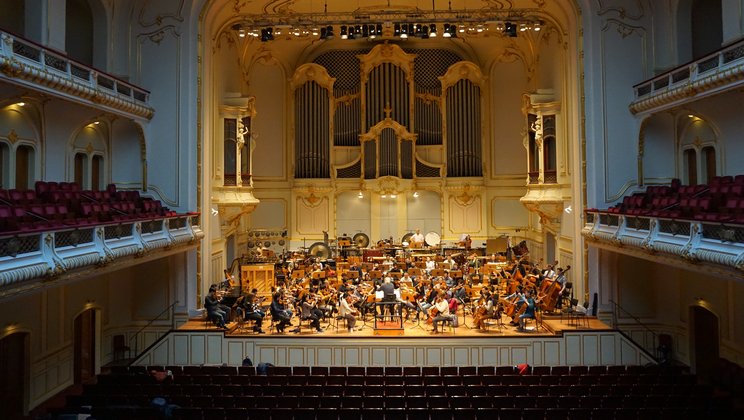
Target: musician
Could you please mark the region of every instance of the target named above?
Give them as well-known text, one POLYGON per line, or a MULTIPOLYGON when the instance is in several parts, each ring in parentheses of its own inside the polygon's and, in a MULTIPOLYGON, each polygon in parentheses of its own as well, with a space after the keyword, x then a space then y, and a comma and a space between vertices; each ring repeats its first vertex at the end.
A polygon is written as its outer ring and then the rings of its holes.
POLYGON ((432 332, 438 332, 438 323, 444 321, 451 321, 449 302, 443 298, 442 294, 438 294, 434 306, 430 310, 430 314, 434 313, 435 315, 433 318, 433 328, 432 332))
POLYGON ((276 326, 277 332, 283 333, 287 325, 291 325, 291 320, 292 312, 285 308, 286 302, 283 293, 278 292, 273 295, 272 302, 270 307, 270 311, 274 320, 278 321, 278 324, 276 326))
POLYGON ((264 332, 261 327, 265 315, 263 313, 260 309, 259 302, 256 298, 256 295, 253 293, 248 293, 245 297, 240 308, 243 312, 243 316, 245 320, 254 320, 255 324, 253 328, 253 331, 259 334, 263 334, 264 332))
MULTIPOLYGON (((561 289, 558 295, 559 297, 563 297, 563 295, 566 290, 567 279, 564 273, 564 268, 558 268, 556 274, 555 281, 561 285, 561 289)), ((562 298, 559 298, 556 303, 555 309, 562 309, 562 298)))
POLYGON ((421 234, 420 229, 417 228, 415 231, 415 234, 411 236, 411 248, 422 248, 424 245, 425 239, 423 234, 421 234))
POLYGON ((355 329, 356 317, 358 315, 358 311, 352 306, 353 299, 350 294, 345 294, 340 301, 339 308, 339 316, 347 320, 348 331, 351 332, 355 329))
POLYGON ((300 301, 301 314, 300 316, 302 320, 311 320, 310 326, 316 330, 316 332, 323 332, 320 326, 320 319, 323 315, 322 311, 318 310, 316 306, 317 303, 314 296, 310 299, 307 294, 300 301))
POLYGON ((528 289, 525 293, 521 298, 522 301, 526 306, 524 313, 519 316, 519 324, 518 331, 525 331, 525 325, 527 319, 535 319, 535 308, 536 304, 534 298, 532 298, 532 292, 528 289))
MULTIPOLYGON (((393 313, 393 305, 388 302, 396 302, 395 287, 390 277, 385 277, 383 283, 377 288, 377 292, 382 292, 383 296, 381 301, 388 304, 382 305, 387 308, 387 311, 392 317, 393 313)), ((384 316, 384 312, 381 314, 379 314, 384 316)))
POLYGON ((221 287, 225 289, 229 289, 233 286, 234 280, 233 276, 230 273, 226 268, 224 271, 224 277, 225 277, 221 286, 221 287))
POLYGON ((464 247, 465 249, 469 249, 471 248, 472 240, 469 234, 462 234, 458 243, 459 248, 460 247, 464 247))
POLYGON ((425 268, 426 274, 430 275, 431 271, 435 269, 436 268, 436 264, 434 260, 431 259, 431 257, 427 257, 426 260, 426 264, 425 268))
POLYGON ((212 285, 209 290, 209 294, 205 298, 205 302, 204 306, 207 312, 208 318, 216 321, 218 328, 227 329, 226 324, 228 321, 229 312, 224 311, 225 306, 220 304, 220 299, 217 295, 216 286, 212 285))

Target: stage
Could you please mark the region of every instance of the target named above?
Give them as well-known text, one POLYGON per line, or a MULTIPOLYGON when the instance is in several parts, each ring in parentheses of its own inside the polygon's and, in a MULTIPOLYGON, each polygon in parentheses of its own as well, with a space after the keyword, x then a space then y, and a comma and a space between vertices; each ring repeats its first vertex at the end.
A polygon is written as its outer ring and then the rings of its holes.
POLYGON ((405 322, 402 335, 387 336, 375 335, 373 327, 351 332, 343 328, 328 327, 325 321, 321 324, 325 332, 319 333, 305 327, 298 333, 287 332, 280 334, 269 331, 269 323, 264 324, 265 334, 256 334, 249 330, 241 330, 236 323, 231 323, 227 331, 219 330, 203 319, 193 319, 162 337, 135 361, 134 365, 240 365, 245 358, 250 358, 254 363, 267 362, 279 366, 483 366, 487 365, 500 366, 527 363, 534 365, 643 365, 654 360, 627 337, 591 316, 578 327, 566 317, 545 315, 540 330, 518 331, 507 323, 503 328, 492 326, 487 331, 473 330, 469 315, 457 328, 444 327, 444 332, 433 333, 430 325, 405 322))
POLYGON ((269 320, 264 321, 263 328, 265 334, 258 334, 252 331, 252 323, 245 325, 234 322, 228 323, 228 329, 224 331, 200 318, 191 319, 177 329, 181 331, 199 331, 224 332, 226 337, 257 337, 278 338, 297 337, 330 338, 373 337, 394 335, 399 338, 406 337, 448 338, 457 337, 465 338, 494 337, 513 337, 541 335, 546 336, 560 336, 566 331, 612 331, 612 328, 595 317, 588 316, 584 318, 570 317, 566 314, 541 315, 541 322, 537 322, 537 330, 535 321, 529 321, 526 332, 521 332, 509 323, 510 318, 502 317, 502 326, 495 320, 490 320, 488 328, 484 330, 474 328, 471 315, 458 316, 459 325, 453 328, 446 324, 443 329, 439 325, 439 332, 433 332, 433 326, 422 321, 409 320, 404 322, 401 334, 385 334, 392 329, 397 331, 397 323, 386 323, 385 327, 375 330, 370 316, 366 324, 359 319, 355 327, 361 329, 349 332, 342 321, 337 331, 334 318, 329 322, 321 321, 322 332, 318 332, 307 326, 307 322, 303 322, 299 332, 289 332, 299 325, 298 317, 293 318, 293 326, 286 328, 284 334, 273 331, 269 320))

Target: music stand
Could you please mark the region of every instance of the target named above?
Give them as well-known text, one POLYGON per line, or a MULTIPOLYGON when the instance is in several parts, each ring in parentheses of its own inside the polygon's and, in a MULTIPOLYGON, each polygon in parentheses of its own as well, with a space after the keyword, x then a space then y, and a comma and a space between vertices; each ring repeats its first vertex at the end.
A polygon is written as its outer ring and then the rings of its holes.
POLYGON ((408 274, 411 276, 419 276, 423 273, 422 272, 420 268, 412 268, 408 269, 408 274))
POLYGON ((305 270, 303 269, 296 269, 292 271, 292 277, 293 279, 302 278, 305 276, 305 270))
POLYGON ((398 280, 402 278, 402 273, 400 272, 389 272, 388 274, 391 278, 395 279, 399 279, 398 280))
POLYGON ((433 277, 444 277, 445 273, 445 270, 437 268, 438 269, 435 269, 431 270, 430 276, 433 277))
POLYGON ((326 274, 325 271, 317 271, 312 273, 312 279, 322 279, 326 278, 326 274))
POLYGON ((419 301, 416 301, 416 305, 418 313, 417 314, 417 320, 416 324, 411 328, 419 328, 423 330, 427 330, 425 329, 427 328, 421 325, 421 320, 424 316, 428 317, 428 313, 424 310, 419 301))
POLYGON ((372 270, 374 271, 369 271, 369 278, 372 279, 377 279, 382 278, 382 272, 378 270, 372 270))

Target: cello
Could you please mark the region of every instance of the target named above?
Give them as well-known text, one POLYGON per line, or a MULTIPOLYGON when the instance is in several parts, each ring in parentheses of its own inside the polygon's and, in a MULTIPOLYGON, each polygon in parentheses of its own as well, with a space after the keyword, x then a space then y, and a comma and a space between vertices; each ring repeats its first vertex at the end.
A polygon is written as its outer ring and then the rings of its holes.
MULTIPOLYGON (((538 293, 538 299, 540 302, 540 307, 543 311, 547 311, 549 312, 554 310, 557 303, 560 298, 561 285, 558 281, 545 279, 543 282, 540 293, 538 293)), ((563 271, 563 275, 570 270, 571 266, 570 265, 563 271)))

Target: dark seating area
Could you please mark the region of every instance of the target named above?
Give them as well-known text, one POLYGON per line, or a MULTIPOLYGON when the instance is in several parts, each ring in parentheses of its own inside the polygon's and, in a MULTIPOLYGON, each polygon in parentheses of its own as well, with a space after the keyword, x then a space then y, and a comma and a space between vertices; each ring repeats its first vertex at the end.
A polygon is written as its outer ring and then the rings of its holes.
POLYGON ((695 376, 682 367, 636 366, 537 366, 528 368, 522 375, 512 366, 381 367, 272 367, 266 375, 258 375, 255 367, 213 366, 151 366, 117 368, 109 374, 99 375, 96 384, 86 385, 82 395, 68 396, 66 407, 56 414, 60 417, 74 413, 90 413, 94 419, 164 418, 160 411, 152 407, 152 400, 160 396, 170 405, 172 417, 178 419, 378 419, 566 419, 711 418, 733 412, 729 397, 718 396, 711 386, 697 384, 695 376), (172 372, 172 376, 158 382, 151 371, 172 372))
POLYGON ((645 192, 638 192, 624 197, 622 202, 607 209, 608 213, 640 216, 727 223, 744 224, 744 175, 729 176, 717 176, 711 180, 709 184, 693 185, 682 185, 678 179, 673 180, 668 186, 648 186, 645 192))
POLYGON ((138 191, 117 191, 116 185, 110 184, 104 191, 92 190, 82 190, 77 183, 69 182, 37 181, 33 190, 0 189, 0 234, 12 234, 26 232, 53 230, 126 221, 143 220, 175 216, 175 212, 163 206, 159 200, 141 196, 138 191))

